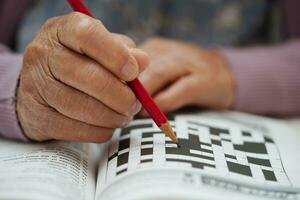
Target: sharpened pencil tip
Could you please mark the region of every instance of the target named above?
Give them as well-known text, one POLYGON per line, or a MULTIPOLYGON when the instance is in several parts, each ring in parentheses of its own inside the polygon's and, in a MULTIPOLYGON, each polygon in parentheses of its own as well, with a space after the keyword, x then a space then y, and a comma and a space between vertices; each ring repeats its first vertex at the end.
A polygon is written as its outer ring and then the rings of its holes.
POLYGON ((172 143, 179 145, 178 142, 176 134, 173 130, 171 124, 170 126, 169 122, 165 122, 167 123, 163 124, 159 127, 162 131, 164 133, 174 142, 172 143))

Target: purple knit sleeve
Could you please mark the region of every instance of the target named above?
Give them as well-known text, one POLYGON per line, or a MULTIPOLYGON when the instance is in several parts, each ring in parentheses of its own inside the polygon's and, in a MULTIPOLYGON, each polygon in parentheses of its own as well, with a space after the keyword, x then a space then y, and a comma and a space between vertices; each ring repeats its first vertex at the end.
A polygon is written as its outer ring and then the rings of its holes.
POLYGON ((14 54, 9 51, 6 47, 0 44, 0 135, 4 137, 13 139, 17 139, 25 141, 28 139, 24 136, 18 123, 15 104, 16 100, 16 90, 18 79, 20 72, 22 64, 22 55, 14 54))
POLYGON ((234 109, 242 111, 262 114, 283 115, 300 115, 300 40, 293 40, 276 46, 268 47, 255 47, 240 49, 241 48, 223 49, 222 52, 228 60, 235 78, 236 84, 236 95, 234 105, 234 109))

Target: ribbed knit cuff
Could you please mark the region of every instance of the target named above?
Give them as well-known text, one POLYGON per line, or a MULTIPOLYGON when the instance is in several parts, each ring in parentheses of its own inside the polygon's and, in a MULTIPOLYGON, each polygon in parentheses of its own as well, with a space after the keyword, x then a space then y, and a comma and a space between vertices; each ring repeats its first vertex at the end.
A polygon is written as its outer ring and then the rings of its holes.
POLYGON ((24 135, 20 126, 18 122, 15 106, 15 99, 11 99, 6 101, 5 102, 1 101, 0 112, 0 134, 5 137, 8 138, 12 139, 16 139, 24 141, 29 141, 24 135))
POLYGON ((221 49, 221 53, 227 58, 234 76, 236 84, 235 98, 233 108, 240 111, 264 114, 269 114, 292 115, 300 113, 300 106, 299 102, 300 98, 300 59, 299 55, 300 49, 300 42, 298 40, 267 48, 255 47, 242 49, 234 48, 221 49))
POLYGON ((5 47, 0 45, 0 135, 7 138, 23 140, 24 141, 29 141, 24 135, 18 121, 16 110, 16 90, 21 69, 22 63, 22 55, 13 54, 6 49, 5 47))

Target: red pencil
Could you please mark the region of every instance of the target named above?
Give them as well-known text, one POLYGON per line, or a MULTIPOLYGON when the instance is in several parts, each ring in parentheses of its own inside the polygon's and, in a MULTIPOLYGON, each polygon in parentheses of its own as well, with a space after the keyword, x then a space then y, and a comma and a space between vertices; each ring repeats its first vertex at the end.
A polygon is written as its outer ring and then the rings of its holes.
MULTIPOLYGON (((173 130, 168 120, 164 114, 158 107, 152 98, 138 79, 135 79, 135 80, 127 82, 129 86, 133 91, 145 109, 149 114, 156 124, 167 136, 171 138, 171 139, 174 143, 178 144, 178 141, 176 135, 173 130)), ((93 16, 85 6, 82 1, 83 0, 68 0, 69 3, 73 9, 74 10, 85 14, 91 17, 93 17, 93 16)))

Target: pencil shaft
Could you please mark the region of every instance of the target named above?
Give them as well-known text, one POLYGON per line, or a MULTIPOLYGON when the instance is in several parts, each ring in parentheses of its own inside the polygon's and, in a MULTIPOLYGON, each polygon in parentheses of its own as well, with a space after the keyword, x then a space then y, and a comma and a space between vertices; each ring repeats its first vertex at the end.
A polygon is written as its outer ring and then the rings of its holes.
POLYGON ((129 86, 134 92, 136 96, 139 100, 145 109, 153 119, 154 121, 157 125, 159 127, 168 121, 166 117, 161 111, 157 105, 141 83, 138 79, 136 79, 127 83, 129 86))
POLYGON ((73 9, 75 11, 83 13, 91 17, 93 17, 93 16, 90 12, 85 6, 82 1, 83 0, 68 0, 69 3, 73 9))

